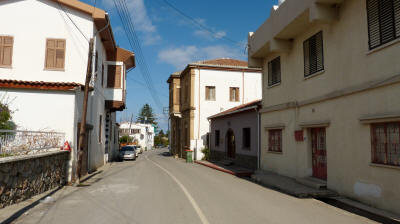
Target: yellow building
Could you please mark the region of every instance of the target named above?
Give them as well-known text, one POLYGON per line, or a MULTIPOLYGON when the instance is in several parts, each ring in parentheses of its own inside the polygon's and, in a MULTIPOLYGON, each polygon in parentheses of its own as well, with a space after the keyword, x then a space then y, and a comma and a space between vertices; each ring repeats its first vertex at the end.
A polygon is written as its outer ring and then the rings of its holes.
POLYGON ((256 32, 249 34, 249 66, 263 67, 263 88, 261 116, 261 168, 298 179, 312 177, 325 181, 327 188, 346 196, 376 207, 400 213, 400 42, 400 0, 287 0, 272 10, 270 17, 259 28, 256 32))

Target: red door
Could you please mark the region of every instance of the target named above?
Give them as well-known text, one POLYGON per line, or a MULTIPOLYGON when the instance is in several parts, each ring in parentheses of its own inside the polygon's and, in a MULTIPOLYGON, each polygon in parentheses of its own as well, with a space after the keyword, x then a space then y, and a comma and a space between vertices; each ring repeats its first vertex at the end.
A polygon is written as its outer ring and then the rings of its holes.
POLYGON ((311 130, 311 134, 312 156, 312 161, 313 177, 320 178, 318 179, 326 180, 327 178, 327 169, 326 148, 326 135, 325 128, 312 128, 311 130))

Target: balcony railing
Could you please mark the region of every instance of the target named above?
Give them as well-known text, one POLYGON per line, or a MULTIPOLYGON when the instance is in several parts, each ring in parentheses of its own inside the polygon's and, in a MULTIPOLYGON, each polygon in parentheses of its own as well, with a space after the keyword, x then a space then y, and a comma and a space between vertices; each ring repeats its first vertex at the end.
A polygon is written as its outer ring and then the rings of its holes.
POLYGON ((0 130, 0 157, 17 156, 21 155, 34 154, 45 152, 56 149, 62 147, 65 140, 65 133, 55 132, 28 131, 20 131, 0 130))

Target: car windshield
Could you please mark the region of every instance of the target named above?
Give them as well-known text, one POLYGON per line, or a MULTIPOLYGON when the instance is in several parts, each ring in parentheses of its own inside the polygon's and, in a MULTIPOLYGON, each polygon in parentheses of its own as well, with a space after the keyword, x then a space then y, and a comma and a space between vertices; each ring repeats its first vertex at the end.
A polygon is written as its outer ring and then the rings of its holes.
POLYGON ((127 146, 129 147, 123 147, 122 146, 121 151, 134 151, 134 147, 127 146))

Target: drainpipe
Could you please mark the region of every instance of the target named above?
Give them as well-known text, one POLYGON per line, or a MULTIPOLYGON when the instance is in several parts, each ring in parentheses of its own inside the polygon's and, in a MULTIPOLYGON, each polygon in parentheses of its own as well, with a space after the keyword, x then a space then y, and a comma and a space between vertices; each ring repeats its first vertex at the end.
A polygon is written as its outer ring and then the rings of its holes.
POLYGON ((257 117, 257 121, 258 141, 257 145, 258 144, 257 161, 257 169, 260 169, 261 157, 260 159, 261 151, 261 127, 260 129, 261 125, 261 120, 260 118, 261 114, 260 114, 258 109, 256 107, 255 111, 256 109, 257 117))
POLYGON ((196 144, 195 159, 197 160, 198 141, 199 140, 200 132, 200 114, 201 116, 200 108, 201 110, 200 105, 201 105, 200 100, 200 82, 201 84, 200 68, 198 68, 199 75, 198 88, 198 131, 196 139, 196 144))

